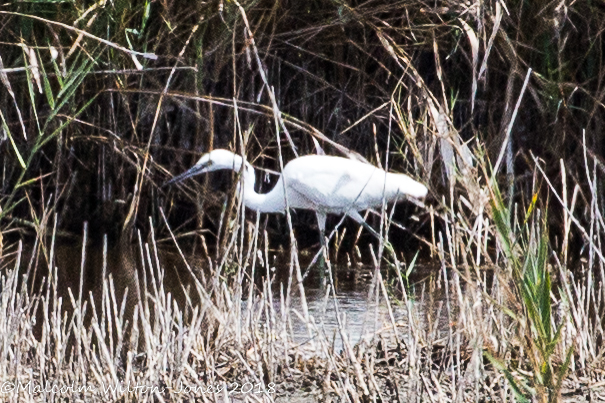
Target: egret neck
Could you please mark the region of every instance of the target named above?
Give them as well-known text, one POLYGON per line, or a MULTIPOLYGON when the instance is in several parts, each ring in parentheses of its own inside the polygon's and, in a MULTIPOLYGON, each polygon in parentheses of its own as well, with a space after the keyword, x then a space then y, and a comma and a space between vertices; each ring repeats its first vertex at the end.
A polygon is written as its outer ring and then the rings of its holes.
POLYGON ((255 191, 256 174, 254 169, 250 163, 245 162, 245 169, 241 169, 243 161, 242 157, 238 155, 233 155, 233 162, 231 166, 226 166, 223 168, 231 168, 237 172, 242 172, 242 177, 237 184, 237 193, 239 196, 241 183, 243 182, 243 200, 246 207, 252 210, 264 213, 285 213, 286 205, 283 179, 281 175, 277 183, 269 193, 260 194, 255 191))

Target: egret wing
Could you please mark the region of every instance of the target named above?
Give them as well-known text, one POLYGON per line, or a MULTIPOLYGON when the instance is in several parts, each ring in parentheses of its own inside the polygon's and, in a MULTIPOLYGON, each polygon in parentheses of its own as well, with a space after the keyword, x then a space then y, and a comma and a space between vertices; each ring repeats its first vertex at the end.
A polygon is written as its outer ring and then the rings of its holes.
POLYGON ((293 161, 285 167, 284 172, 287 181, 288 195, 293 208, 318 209, 333 213, 344 212, 351 209, 356 210, 365 210, 368 206, 368 196, 380 188, 380 170, 370 165, 359 162, 337 157, 317 156, 306 156, 293 161))

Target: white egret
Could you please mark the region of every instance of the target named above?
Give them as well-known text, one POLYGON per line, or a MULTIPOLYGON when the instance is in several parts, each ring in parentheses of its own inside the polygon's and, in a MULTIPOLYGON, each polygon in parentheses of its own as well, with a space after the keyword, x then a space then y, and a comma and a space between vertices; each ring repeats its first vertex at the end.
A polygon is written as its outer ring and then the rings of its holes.
MULTIPOLYGON (((243 202, 246 207, 254 211, 266 213, 284 213, 287 207, 315 211, 321 235, 321 244, 325 243, 325 223, 328 214, 345 214, 366 227, 376 234, 365 222, 359 211, 381 207, 383 202, 394 202, 405 196, 411 196, 415 198, 424 198, 427 194, 427 187, 404 174, 390 173, 367 163, 335 156, 317 155, 302 156, 287 163, 282 174, 273 189, 265 194, 260 194, 255 191, 256 176, 254 168, 246 161, 242 171, 243 158, 227 150, 217 149, 202 156, 194 166, 166 183, 171 184, 199 174, 220 170, 230 169, 242 173, 243 193, 243 202)), ((238 195, 241 188, 238 181, 238 195)))

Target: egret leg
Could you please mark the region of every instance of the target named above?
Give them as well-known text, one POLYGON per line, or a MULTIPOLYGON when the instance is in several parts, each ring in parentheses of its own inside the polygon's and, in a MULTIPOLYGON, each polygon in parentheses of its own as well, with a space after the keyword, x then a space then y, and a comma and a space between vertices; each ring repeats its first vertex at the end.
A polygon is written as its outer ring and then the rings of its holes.
POLYGON ((374 236, 380 241, 382 238, 379 233, 374 230, 364 219, 357 211, 351 211, 346 213, 348 215, 357 222, 365 228, 374 236))
POLYGON ((325 233, 325 228, 327 216, 324 213, 316 212, 317 219, 320 232, 320 242, 322 250, 322 256, 319 262, 319 267, 320 285, 322 289, 326 287, 326 272, 325 274, 327 255, 326 257, 327 249, 325 233))
POLYGON ((390 243, 385 241, 383 237, 369 225, 357 211, 353 211, 346 213, 348 215, 360 224, 379 240, 384 242, 384 247, 392 253, 394 253, 394 249, 390 243))

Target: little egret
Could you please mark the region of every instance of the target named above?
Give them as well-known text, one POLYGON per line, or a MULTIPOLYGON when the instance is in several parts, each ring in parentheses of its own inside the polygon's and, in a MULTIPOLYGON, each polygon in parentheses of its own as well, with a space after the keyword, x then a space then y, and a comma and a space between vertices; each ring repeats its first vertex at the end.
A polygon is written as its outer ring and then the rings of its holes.
MULTIPOLYGON (((415 198, 424 198, 427 194, 427 187, 404 174, 390 173, 367 163, 335 156, 313 155, 299 157, 287 163, 282 174, 273 189, 265 194, 260 194, 255 191, 256 176, 254 168, 246 161, 242 171, 243 157, 227 150, 217 149, 202 156, 194 166, 166 183, 171 184, 199 174, 220 170, 230 169, 243 174, 243 202, 248 209, 265 213, 284 213, 287 207, 295 209, 302 209, 315 211, 321 236, 321 244, 325 245, 325 223, 328 214, 345 214, 372 231, 377 235, 365 222, 359 211, 381 207, 383 202, 394 202, 404 196, 411 196, 415 198)), ((240 181, 236 187, 239 195, 240 181)))

